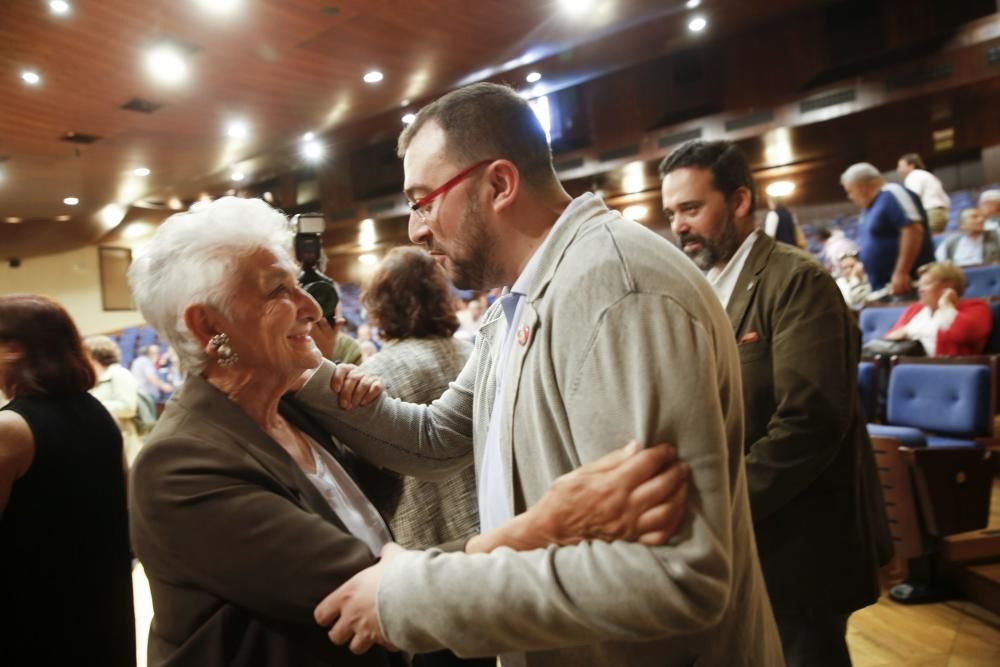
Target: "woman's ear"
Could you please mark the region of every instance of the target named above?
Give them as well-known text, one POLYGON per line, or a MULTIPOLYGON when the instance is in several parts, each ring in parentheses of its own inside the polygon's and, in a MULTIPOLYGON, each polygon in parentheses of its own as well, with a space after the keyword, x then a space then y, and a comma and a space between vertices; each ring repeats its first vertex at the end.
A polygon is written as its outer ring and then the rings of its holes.
POLYGON ((508 160, 497 160, 488 167, 487 177, 491 188, 491 204, 494 212, 500 212, 512 205, 517 199, 520 189, 520 175, 516 166, 508 160))
POLYGON ((202 347, 207 346, 210 339, 221 331, 216 321, 218 313, 203 304, 197 303, 189 305, 184 309, 183 318, 186 326, 199 342, 202 347))

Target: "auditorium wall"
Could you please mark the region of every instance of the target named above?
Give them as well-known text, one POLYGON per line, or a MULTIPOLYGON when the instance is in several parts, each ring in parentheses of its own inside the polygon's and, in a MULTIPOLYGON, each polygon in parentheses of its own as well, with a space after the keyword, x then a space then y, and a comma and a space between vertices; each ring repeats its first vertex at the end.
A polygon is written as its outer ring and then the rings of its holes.
POLYGON ((0 264, 0 295, 19 293, 35 293, 45 295, 61 303, 74 319, 82 336, 110 332, 144 323, 142 316, 137 310, 119 311, 104 311, 102 305, 100 274, 97 246, 87 246, 76 250, 68 252, 22 259, 19 267, 13 269, 7 261, 0 264))

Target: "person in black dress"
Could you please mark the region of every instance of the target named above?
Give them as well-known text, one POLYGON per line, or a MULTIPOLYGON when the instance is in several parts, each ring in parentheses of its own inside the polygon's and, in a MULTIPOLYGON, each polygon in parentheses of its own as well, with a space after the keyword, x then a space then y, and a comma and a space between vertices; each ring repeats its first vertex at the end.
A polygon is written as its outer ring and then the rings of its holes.
POLYGON ((12 400, 0 410, 0 655, 3 665, 99 665, 103 667, 134 666, 136 658, 122 440, 117 424, 101 403, 87 392, 96 380, 73 321, 58 303, 37 295, 0 296, 0 390, 12 400))

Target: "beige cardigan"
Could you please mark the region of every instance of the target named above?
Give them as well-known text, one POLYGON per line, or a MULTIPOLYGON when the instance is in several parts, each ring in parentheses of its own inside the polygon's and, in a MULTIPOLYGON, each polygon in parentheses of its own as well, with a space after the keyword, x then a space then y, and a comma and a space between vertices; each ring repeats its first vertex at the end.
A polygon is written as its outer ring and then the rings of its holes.
MULTIPOLYGON (((424 651, 446 646, 464 657, 526 651, 527 664, 552 666, 675 665, 784 665, 780 644, 757 559, 748 503, 742 450, 743 430, 739 362, 730 324, 709 285, 686 257, 661 237, 611 212, 595 198, 557 229, 545 249, 520 322, 531 330, 526 344, 515 345, 508 362, 501 416, 501 444, 513 514, 538 501, 555 478, 635 438, 647 443, 673 442, 693 472, 688 514, 677 536, 666 546, 597 542, 525 552, 504 549, 478 556, 436 551, 406 552, 388 567, 379 591, 379 615, 388 639, 405 650, 424 651)), ((299 396, 330 431, 370 461, 411 474, 431 474, 461 467, 472 448, 479 471, 494 394, 494 366, 503 338, 503 311, 496 304, 485 314, 472 358, 444 396, 427 408, 382 397, 369 407, 341 412, 327 389, 332 365, 324 364, 299 396)))

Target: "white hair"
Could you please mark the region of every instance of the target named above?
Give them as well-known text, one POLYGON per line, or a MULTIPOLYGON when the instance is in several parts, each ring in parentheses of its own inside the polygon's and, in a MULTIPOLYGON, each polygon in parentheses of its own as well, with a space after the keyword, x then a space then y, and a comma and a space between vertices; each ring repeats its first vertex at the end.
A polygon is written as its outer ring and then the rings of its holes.
POLYGON ((207 304, 229 316, 233 302, 233 291, 240 261, 253 252, 261 249, 273 251, 279 257, 290 253, 292 233, 286 217, 261 200, 225 197, 215 201, 196 203, 188 212, 172 215, 161 225, 144 251, 130 266, 128 277, 133 296, 146 321, 167 339, 176 352, 181 365, 189 373, 200 373, 208 361, 206 352, 184 323, 183 311, 191 304, 207 304))
POLYGON ((864 181, 869 182, 878 180, 879 181, 883 180, 882 176, 878 169, 870 163, 863 162, 854 164, 847 168, 840 177, 841 184, 845 186, 855 183, 864 181))
POLYGON ((988 202, 1000 202, 1000 189, 992 189, 984 190, 980 195, 979 199, 979 203, 982 204, 988 202))

